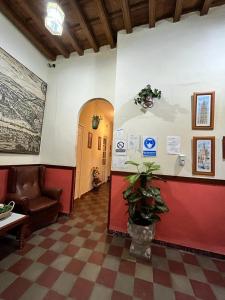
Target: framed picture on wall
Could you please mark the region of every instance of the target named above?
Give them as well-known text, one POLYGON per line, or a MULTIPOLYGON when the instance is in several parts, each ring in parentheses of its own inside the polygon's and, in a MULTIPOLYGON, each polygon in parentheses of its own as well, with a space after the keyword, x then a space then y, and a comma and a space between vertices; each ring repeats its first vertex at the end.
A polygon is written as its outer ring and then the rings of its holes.
POLYGON ((98 150, 101 150, 102 138, 100 137, 98 137, 98 150))
POLYGON ((207 137, 193 137, 193 161, 192 172, 194 175, 198 175, 215 176, 215 137, 209 136, 207 137))
POLYGON ((222 149, 223 159, 225 159, 225 136, 223 136, 222 143, 222 149))
POLYGON ((192 100, 192 129, 197 130, 212 130, 214 127, 214 114, 215 96, 215 92, 213 91, 214 92, 198 93, 194 93, 192 100))
POLYGON ((88 148, 90 148, 91 150, 92 146, 92 142, 93 134, 90 132, 88 132, 88 148))

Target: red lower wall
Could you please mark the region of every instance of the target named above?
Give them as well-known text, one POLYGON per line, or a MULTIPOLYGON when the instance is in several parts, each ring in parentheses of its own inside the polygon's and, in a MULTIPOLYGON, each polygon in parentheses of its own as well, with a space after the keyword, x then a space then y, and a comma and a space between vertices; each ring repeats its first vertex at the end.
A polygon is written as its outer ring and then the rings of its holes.
MULTIPOLYGON (((225 186, 221 185, 168 180, 165 182, 157 181, 157 185, 161 188, 161 192, 170 209, 170 212, 162 216, 162 221, 156 225, 156 239, 167 242, 222 254, 225 254, 225 186)), ((126 188, 127 184, 124 179, 124 175, 112 175, 110 214, 110 218, 109 229, 121 232, 126 232, 127 228, 127 208, 122 196, 122 191, 126 188)))
POLYGON ((71 212, 73 199, 73 195, 74 177, 74 169, 72 168, 55 167, 47 166, 46 169, 45 181, 46 187, 51 188, 60 188, 64 191, 62 191, 61 200, 61 212, 64 213, 68 214, 71 212))
POLYGON ((4 199, 6 194, 7 186, 8 170, 9 169, 0 169, 0 203, 4 202, 4 199))
MULTIPOLYGON (((46 174, 45 183, 46 187, 53 188, 62 188, 63 190, 62 195, 60 200, 61 204, 61 212, 64 213, 69 214, 71 211, 73 200, 72 202, 73 196, 73 192, 75 172, 75 169, 71 167, 57 166, 48 166, 50 165, 46 166, 46 174)), ((3 202, 6 194, 7 188, 8 166, 5 166, 0 168, 0 203, 3 202)))

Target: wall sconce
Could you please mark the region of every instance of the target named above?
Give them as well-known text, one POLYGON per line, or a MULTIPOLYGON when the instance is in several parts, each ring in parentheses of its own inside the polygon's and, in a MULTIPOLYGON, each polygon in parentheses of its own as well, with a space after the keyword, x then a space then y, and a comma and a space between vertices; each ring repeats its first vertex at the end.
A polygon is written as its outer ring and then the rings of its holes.
POLYGON ((102 117, 97 115, 93 115, 92 120, 92 129, 96 129, 94 130, 98 129, 98 128, 100 121, 101 119, 102 121, 102 117))

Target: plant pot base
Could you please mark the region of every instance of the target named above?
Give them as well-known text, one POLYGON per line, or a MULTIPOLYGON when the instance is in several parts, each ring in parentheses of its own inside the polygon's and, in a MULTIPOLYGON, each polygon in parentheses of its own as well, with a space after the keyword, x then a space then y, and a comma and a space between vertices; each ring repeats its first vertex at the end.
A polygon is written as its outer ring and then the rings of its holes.
POLYGON ((154 225, 144 226, 142 226, 134 224, 129 224, 128 222, 128 232, 132 238, 132 242, 130 247, 130 251, 131 255, 132 255, 143 258, 149 260, 151 259, 151 242, 154 237, 155 229, 154 225))
POLYGON ((130 254, 136 257, 139 257, 149 260, 151 259, 151 246, 149 244, 145 245, 143 244, 139 244, 134 241, 133 240, 130 246, 130 254))

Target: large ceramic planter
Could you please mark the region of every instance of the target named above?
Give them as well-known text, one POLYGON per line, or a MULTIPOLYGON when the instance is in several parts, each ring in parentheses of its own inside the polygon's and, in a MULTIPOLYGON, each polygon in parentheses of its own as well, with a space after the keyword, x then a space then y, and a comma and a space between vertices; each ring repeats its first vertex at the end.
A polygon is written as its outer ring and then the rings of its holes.
POLYGON ((151 257, 151 241, 153 240, 155 233, 155 228, 154 224, 152 225, 146 226, 142 226, 134 224, 129 224, 128 222, 128 232, 129 234, 132 238, 132 242, 130 248, 130 253, 135 256, 142 257, 149 260, 151 257))

